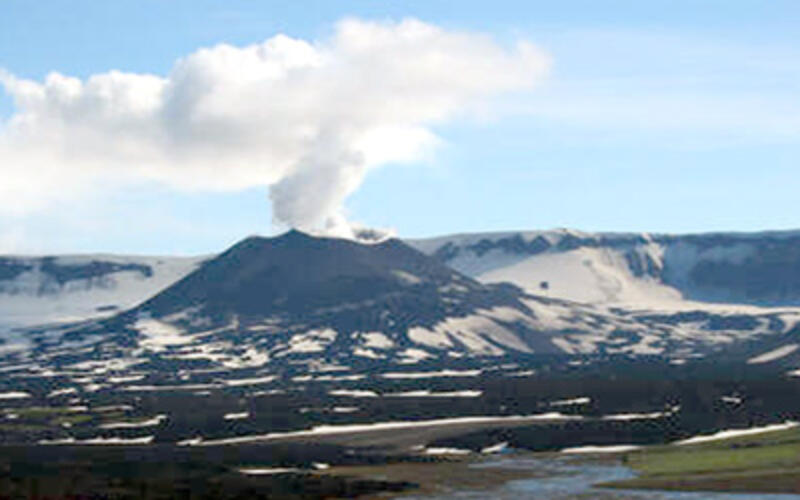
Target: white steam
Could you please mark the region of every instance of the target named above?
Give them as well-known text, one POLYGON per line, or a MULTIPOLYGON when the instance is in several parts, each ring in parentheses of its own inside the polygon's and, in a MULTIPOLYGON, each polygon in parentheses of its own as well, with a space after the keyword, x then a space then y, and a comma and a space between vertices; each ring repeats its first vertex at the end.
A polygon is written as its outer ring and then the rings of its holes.
POLYGON ((0 130, 0 210, 30 211, 57 199, 68 199, 93 190, 152 180, 186 190, 238 190, 255 186, 269 186, 275 220, 285 225, 343 235, 353 235, 342 209, 344 200, 359 187, 368 171, 383 164, 416 160, 438 142, 430 127, 479 109, 495 94, 529 88, 547 73, 548 58, 527 42, 506 49, 481 34, 450 31, 414 20, 383 24, 352 19, 340 22, 329 40, 311 42, 278 35, 260 44, 243 47, 221 45, 197 51, 177 61, 167 77, 111 71, 82 80, 51 72, 43 82, 24 80, 0 70, 0 82, 15 102, 15 112, 0 130))

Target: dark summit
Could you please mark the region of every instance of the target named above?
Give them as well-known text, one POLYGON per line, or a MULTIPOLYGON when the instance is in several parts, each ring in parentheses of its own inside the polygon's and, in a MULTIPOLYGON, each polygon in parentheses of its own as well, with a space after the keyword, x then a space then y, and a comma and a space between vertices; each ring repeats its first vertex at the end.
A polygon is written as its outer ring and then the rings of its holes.
POLYGON ((480 290, 483 286, 396 239, 374 244, 362 244, 345 239, 312 237, 295 229, 276 238, 252 237, 244 240, 205 264, 201 268, 141 306, 158 317, 197 305, 212 314, 239 314, 245 316, 268 316, 276 314, 305 314, 326 308, 381 298, 456 283, 468 290, 480 290))
POLYGON ((230 357, 242 352, 256 352, 275 363, 300 357, 345 360, 349 364, 381 359, 387 362, 467 356, 558 352, 549 335, 537 329, 533 312, 525 302, 531 298, 512 284, 486 285, 469 278, 397 239, 367 244, 339 238, 316 237, 294 230, 274 238, 249 237, 202 265, 198 269, 137 307, 99 323, 71 332, 71 338, 82 338, 85 332, 100 331, 123 337, 130 345, 157 346, 156 355, 171 359, 219 358, 208 354, 208 345, 231 344, 230 357))

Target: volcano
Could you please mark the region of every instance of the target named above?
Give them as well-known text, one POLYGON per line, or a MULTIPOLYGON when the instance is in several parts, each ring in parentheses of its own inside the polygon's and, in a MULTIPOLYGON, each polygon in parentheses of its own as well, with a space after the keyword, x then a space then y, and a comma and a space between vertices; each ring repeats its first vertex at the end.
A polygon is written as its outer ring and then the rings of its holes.
POLYGON ((176 373, 182 370, 229 368, 258 369, 313 361, 343 365, 429 363, 446 368, 456 362, 487 357, 519 358, 532 355, 583 356, 651 356, 663 358, 712 355, 721 359, 776 359, 792 370, 799 351, 790 312, 772 311, 747 315, 700 311, 656 312, 606 308, 533 293, 513 284, 480 282, 396 239, 369 244, 290 231, 274 238, 248 237, 217 256, 197 264, 192 272, 139 305, 110 317, 61 327, 43 326, 23 333, 37 356, 43 356, 47 365, 68 366, 77 362, 110 363, 117 367, 146 358, 156 373, 176 373), (743 342, 727 341, 734 334, 743 342))
POLYGON ((169 359, 244 362, 292 360, 298 357, 349 358, 396 361, 406 363, 424 359, 560 352, 554 343, 537 328, 536 320, 523 292, 512 284, 485 285, 465 276, 395 238, 368 244, 344 239, 313 236, 294 230, 274 238, 250 237, 217 256, 203 263, 193 272, 135 308, 81 330, 75 330, 70 335, 80 337, 88 331, 100 331, 127 339, 125 343, 166 355, 169 359))
POLYGON ((459 286, 466 291, 477 292, 484 288, 479 283, 456 272, 396 239, 374 244, 365 244, 343 239, 314 237, 296 230, 275 238, 248 237, 176 284, 146 302, 141 308, 159 316, 177 312, 188 307, 199 307, 211 314, 234 314, 254 318, 276 315, 303 316, 347 303, 352 304, 448 286, 459 286))

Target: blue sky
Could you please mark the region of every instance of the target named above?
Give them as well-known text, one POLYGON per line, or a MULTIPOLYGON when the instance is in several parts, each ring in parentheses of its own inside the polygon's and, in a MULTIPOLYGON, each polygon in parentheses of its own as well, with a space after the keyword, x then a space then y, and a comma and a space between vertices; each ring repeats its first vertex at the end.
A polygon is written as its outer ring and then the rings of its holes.
MULTIPOLYGON (((51 70, 81 78, 112 70, 165 75, 179 57, 222 42, 242 46, 262 41, 278 33, 309 40, 326 38, 339 19, 396 20, 410 16, 451 30, 486 33, 502 44, 527 39, 548 53, 553 63, 550 75, 530 94, 504 96, 490 118, 457 120, 435 127, 442 144, 424 161, 376 168, 346 203, 347 216, 366 225, 395 228, 402 237, 415 237, 460 232, 571 227, 584 230, 674 232, 798 228, 796 194, 800 185, 800 2, 792 1, 564 1, 560 2, 328 1, 158 1, 0 1, 0 67, 19 77, 41 81, 51 70)), ((0 214, 0 251, 47 252, 203 253, 216 251, 246 235, 275 233, 265 187, 220 193, 176 190, 156 183, 141 183, 47 205, 38 211, 0 214)), ((10 98, 0 92, 0 117, 9 118, 14 111, 10 98)))

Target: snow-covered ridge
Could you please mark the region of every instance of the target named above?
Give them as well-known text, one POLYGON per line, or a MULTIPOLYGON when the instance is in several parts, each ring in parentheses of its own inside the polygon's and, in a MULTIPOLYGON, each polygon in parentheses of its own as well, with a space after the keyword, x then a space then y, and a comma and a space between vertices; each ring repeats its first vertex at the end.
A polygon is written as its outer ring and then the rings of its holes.
POLYGON ((132 307, 182 278, 197 267, 207 257, 170 257, 128 256, 97 254, 92 255, 38 256, 0 256, 0 331, 7 328, 87 319, 110 314, 132 307))
POLYGON ((800 231, 776 231, 753 233, 717 233, 678 235, 639 233, 588 233, 564 229, 559 230, 464 234, 408 241, 412 246, 441 260, 457 270, 486 283, 509 281, 537 294, 589 303, 618 304, 657 308, 675 308, 689 301, 696 303, 748 304, 760 306, 800 306, 800 231))
MULTIPOLYGON (((748 304, 759 306, 800 306, 800 231, 774 231, 750 233, 713 233, 680 235, 637 233, 591 233, 567 229, 461 234, 405 241, 421 251, 436 257, 462 273, 488 283, 508 281, 540 295, 595 304, 617 304, 656 309, 694 308, 703 303, 748 304)), ((100 254, 49 256, 0 256, 0 330, 12 327, 93 318, 132 307, 181 279, 210 257, 133 256, 100 254)))
MULTIPOLYGON (((464 235, 412 242, 417 247, 484 282, 511 281, 528 290, 528 295, 508 286, 483 286, 394 240, 373 246, 333 239, 320 240, 297 232, 271 239, 249 238, 214 259, 110 256, 12 257, 0 259, 0 355, 23 351, 28 346, 42 347, 43 363, 103 340, 93 334, 75 344, 76 332, 92 332, 100 323, 58 327, 51 325, 9 333, 11 327, 99 317, 142 304, 124 318, 124 335, 136 334, 137 349, 107 360, 84 355, 86 364, 70 367, 93 373, 126 369, 144 353, 177 363, 202 361, 221 368, 253 368, 305 359, 346 359, 356 364, 371 360, 400 365, 470 357, 550 353, 666 356, 680 361, 720 350, 739 341, 776 337, 746 356, 754 363, 779 361, 791 369, 798 350, 791 335, 800 322, 800 307, 764 307, 751 295, 755 304, 703 304, 690 294, 724 289, 736 291, 736 283, 716 282, 744 272, 740 292, 768 298, 770 287, 783 289, 787 301, 795 290, 785 283, 800 264, 800 233, 718 234, 678 236, 641 234, 587 233, 561 230, 533 232, 464 235), (231 280, 237 287, 237 296, 219 295, 213 285, 231 280), (200 307, 210 299, 227 312, 221 317, 218 309, 200 307), (341 273, 359 286, 342 286, 341 273), (299 272, 312 263, 319 268, 313 273, 299 272), (302 313, 302 323, 283 312, 302 313), (319 283, 306 280, 308 274, 325 279, 319 283), (271 267, 283 274, 276 281, 271 267), (685 274, 688 285, 676 285, 685 274), (417 300, 424 287, 426 301, 417 300), (291 293, 279 292, 291 283, 291 293), (240 266, 243 257, 253 266, 240 266), (762 287, 753 292, 751 281, 762 287)), ((257 375, 235 380, 218 380, 174 388, 155 383, 126 386, 125 390, 202 390, 220 386, 260 385, 272 382, 272 375, 257 375)), ((437 370, 419 373, 389 369, 382 378, 431 378, 437 370)), ((116 373, 106 384, 140 381, 146 373, 116 373)), ((439 377, 467 376, 440 371, 439 377)))
POLYGON ((756 427, 740 429, 732 429, 719 431, 715 433, 706 435, 701 435, 676 442, 677 445, 686 445, 703 443, 734 438, 738 437, 749 436, 770 432, 782 431, 797 428, 800 424, 793 421, 787 421, 781 424, 773 424, 760 427, 756 427))
POLYGON ((320 425, 304 430, 240 436, 230 438, 214 439, 205 439, 201 437, 177 443, 184 446, 207 446, 234 445, 247 443, 294 439, 298 438, 376 432, 416 429, 426 427, 436 427, 471 424, 491 424, 506 423, 552 421, 578 420, 584 417, 555 413, 546 413, 542 414, 502 416, 477 416, 444 418, 414 421, 397 421, 354 424, 320 425))

